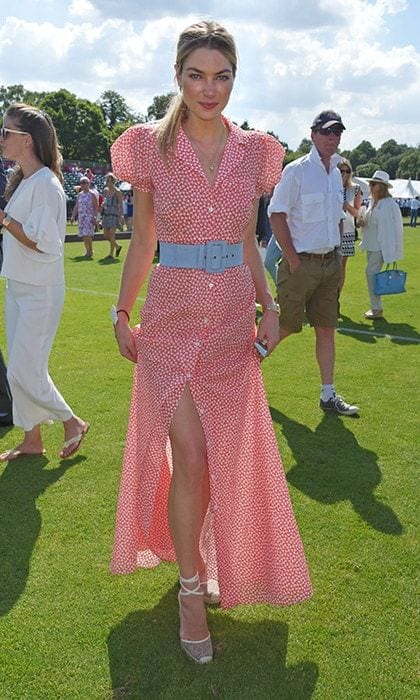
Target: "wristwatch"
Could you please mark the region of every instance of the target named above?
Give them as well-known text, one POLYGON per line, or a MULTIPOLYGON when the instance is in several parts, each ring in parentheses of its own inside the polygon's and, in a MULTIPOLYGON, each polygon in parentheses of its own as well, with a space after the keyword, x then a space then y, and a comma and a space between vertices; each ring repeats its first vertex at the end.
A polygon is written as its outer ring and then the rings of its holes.
POLYGON ((264 307, 263 306, 263 311, 273 311, 279 315, 280 313, 280 309, 279 305, 275 302, 272 302, 270 303, 264 307))
POLYGON ((5 215, 1 223, 1 226, 5 227, 7 230, 12 220, 8 215, 5 215))

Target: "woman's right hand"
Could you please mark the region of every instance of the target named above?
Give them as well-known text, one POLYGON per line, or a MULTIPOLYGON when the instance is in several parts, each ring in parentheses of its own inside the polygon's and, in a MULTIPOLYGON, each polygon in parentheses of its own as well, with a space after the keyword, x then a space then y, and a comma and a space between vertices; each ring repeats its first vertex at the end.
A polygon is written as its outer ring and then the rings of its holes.
POLYGON ((120 354, 127 359, 135 363, 137 362, 137 352, 134 333, 127 321, 124 321, 123 318, 118 318, 118 320, 114 327, 115 336, 119 347, 120 354))

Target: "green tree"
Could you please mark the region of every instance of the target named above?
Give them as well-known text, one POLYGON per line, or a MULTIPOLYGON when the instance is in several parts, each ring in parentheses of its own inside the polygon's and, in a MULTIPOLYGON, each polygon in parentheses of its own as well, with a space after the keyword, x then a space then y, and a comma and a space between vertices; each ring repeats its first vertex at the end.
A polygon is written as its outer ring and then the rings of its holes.
POLYGON ((407 144, 398 144, 394 139, 390 139, 381 145, 377 152, 376 160, 380 163, 382 169, 389 173, 391 178, 395 178, 399 163, 403 155, 407 152, 408 148, 407 144))
POLYGON ((352 164, 354 170, 356 170, 357 166, 361 164, 365 164, 376 159, 376 150, 369 141, 363 140, 357 147, 351 151, 351 155, 350 160, 352 164))
POLYGON ((111 131, 116 124, 127 123, 131 124, 137 121, 136 115, 134 113, 128 106, 124 98, 115 91, 111 90, 106 90, 100 97, 98 103, 101 108, 105 118, 108 127, 111 131))
POLYGON ((402 178, 411 178, 416 180, 420 180, 420 146, 414 148, 409 148, 400 160, 399 165, 397 172, 397 177, 402 178))
POLYGON ((47 94, 40 105, 44 109, 50 114, 56 128, 63 155, 67 159, 101 161, 109 161, 110 134, 101 108, 87 100, 78 98, 67 90, 61 90, 47 94))
POLYGON ((311 140, 307 138, 303 138, 297 149, 297 152, 301 155, 308 153, 309 153, 313 145, 311 140))
POLYGON ((18 85, 4 86, 5 85, 0 86, 0 111, 2 115, 13 102, 26 103, 26 104, 38 107, 47 93, 43 92, 36 92, 27 90, 22 84, 16 84, 18 85))
POLYGON ((152 104, 148 107, 147 112, 147 121, 153 121, 158 120, 163 118, 167 111, 169 106, 172 99, 176 93, 171 92, 163 95, 154 96, 152 104))
POLYGON ((367 161, 369 162, 358 165, 355 170, 355 174, 360 177, 371 177, 376 170, 380 170, 381 168, 380 164, 375 161, 367 161))

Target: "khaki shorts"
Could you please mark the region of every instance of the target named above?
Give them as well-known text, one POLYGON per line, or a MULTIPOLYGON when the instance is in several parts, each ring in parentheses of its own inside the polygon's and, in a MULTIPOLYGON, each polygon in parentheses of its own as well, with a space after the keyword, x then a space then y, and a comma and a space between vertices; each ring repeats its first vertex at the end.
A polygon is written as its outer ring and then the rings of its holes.
POLYGON ((283 257, 278 267, 277 278, 277 286, 278 302, 280 306, 280 327, 294 333, 301 332, 305 314, 311 326, 317 326, 326 328, 337 327, 338 309, 339 284, 341 267, 341 256, 337 250, 329 257, 323 259, 300 255, 301 264, 297 271, 291 273, 287 260, 283 257))

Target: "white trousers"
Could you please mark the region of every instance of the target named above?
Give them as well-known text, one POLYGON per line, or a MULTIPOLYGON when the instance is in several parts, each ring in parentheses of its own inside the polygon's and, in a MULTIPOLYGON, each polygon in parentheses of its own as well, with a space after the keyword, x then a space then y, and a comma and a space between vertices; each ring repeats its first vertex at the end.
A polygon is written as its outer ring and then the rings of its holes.
POLYGON ((373 310, 377 310, 382 311, 382 302, 381 297, 374 294, 375 276, 376 273, 381 271, 384 261, 381 251, 367 251, 367 265, 365 270, 368 289, 370 300, 370 308, 373 310))
POLYGON ((73 412, 56 388, 48 373, 48 361, 53 342, 61 317, 64 300, 64 285, 48 286, 36 286, 9 280, 7 284, 5 313, 8 354, 8 365, 7 374, 13 401, 13 423, 28 432, 40 423, 54 420, 65 421, 73 417, 73 412))

